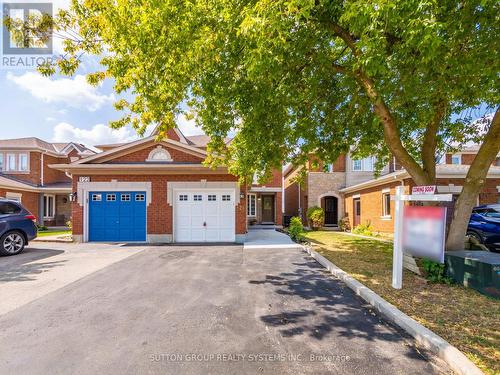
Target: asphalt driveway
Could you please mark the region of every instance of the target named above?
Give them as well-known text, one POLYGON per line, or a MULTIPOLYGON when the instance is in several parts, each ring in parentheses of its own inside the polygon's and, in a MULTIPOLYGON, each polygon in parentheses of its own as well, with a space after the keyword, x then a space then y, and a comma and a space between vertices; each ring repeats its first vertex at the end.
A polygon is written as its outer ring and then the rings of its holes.
POLYGON ((449 372, 441 365, 432 364, 413 347, 411 340, 384 323, 341 283, 324 272, 318 264, 299 249, 265 249, 243 250, 242 246, 166 246, 162 247, 147 247, 0 316, 0 374, 9 374, 327 374, 426 374, 449 372))

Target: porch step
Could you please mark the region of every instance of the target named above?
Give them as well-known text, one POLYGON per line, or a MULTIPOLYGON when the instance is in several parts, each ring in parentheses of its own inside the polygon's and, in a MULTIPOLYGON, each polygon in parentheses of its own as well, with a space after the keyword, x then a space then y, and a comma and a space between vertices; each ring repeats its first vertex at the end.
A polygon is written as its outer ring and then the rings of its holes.
POLYGON ((339 227, 337 226, 325 226, 321 228, 321 230, 328 231, 340 231, 339 227))

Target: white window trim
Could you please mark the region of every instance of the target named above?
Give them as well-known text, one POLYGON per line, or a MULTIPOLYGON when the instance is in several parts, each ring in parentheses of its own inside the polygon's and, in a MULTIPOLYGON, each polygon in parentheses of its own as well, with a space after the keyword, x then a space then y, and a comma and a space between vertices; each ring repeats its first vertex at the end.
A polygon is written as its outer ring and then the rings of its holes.
POLYGON ((391 218, 390 206, 389 208, 389 212, 386 211, 386 200, 385 202, 386 196, 389 196, 389 202, 391 201, 390 198, 390 190, 388 191, 382 191, 382 212, 381 219, 386 220, 392 219, 391 218))
POLYGON ((43 216, 44 219, 52 219, 55 217, 56 213, 55 211, 56 207, 56 196, 51 194, 44 194, 43 199, 44 199, 43 216), (48 198, 51 197, 52 197, 52 216, 48 215, 45 215, 45 208, 46 200, 49 201, 48 198))
POLYGON ((172 162, 173 160, 168 150, 159 145, 150 152, 147 159, 146 158, 146 162, 172 162), (162 158, 156 158, 155 159, 156 155, 162 155, 162 158))
POLYGON ((5 157, 3 153, 0 153, 0 172, 4 171, 5 169, 5 157))
POLYGON ((256 217, 257 215, 257 199, 256 194, 250 193, 248 193, 247 196, 247 217, 256 217), (254 212, 253 214, 249 213, 250 203, 250 197, 253 197, 254 203, 254 212))
POLYGON ((8 192, 6 192, 6 199, 16 200, 17 201, 21 203, 22 203, 22 193, 8 192))
POLYGON ((12 153, 6 153, 5 171, 16 171, 17 163, 17 161, 16 154, 12 153), (13 157, 14 162, 14 166, 11 170, 10 165, 10 163, 9 162, 11 157, 13 157))
POLYGON ((30 161, 29 154, 27 153, 19 153, 18 155, 17 162, 18 162, 17 166, 17 170, 20 172, 29 172, 30 170, 30 161), (26 168, 25 170, 21 170, 21 157, 24 156, 26 157, 26 168))
POLYGON ((352 162, 352 171, 358 172, 363 170, 363 163, 362 159, 353 159, 352 162), (355 164, 356 162, 360 162, 360 169, 355 168, 355 164))

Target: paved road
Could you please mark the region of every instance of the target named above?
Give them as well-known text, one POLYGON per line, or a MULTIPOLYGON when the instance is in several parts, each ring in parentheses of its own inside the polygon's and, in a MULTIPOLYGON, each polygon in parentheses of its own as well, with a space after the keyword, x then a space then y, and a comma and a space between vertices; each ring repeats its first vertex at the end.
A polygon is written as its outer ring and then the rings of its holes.
POLYGON ((432 365, 413 348, 410 340, 382 322, 373 314, 342 284, 323 272, 318 264, 298 249, 269 249, 243 250, 241 246, 166 247, 150 247, 16 309, 0 316, 0 374, 327 374, 429 374, 448 371, 442 366, 432 365))

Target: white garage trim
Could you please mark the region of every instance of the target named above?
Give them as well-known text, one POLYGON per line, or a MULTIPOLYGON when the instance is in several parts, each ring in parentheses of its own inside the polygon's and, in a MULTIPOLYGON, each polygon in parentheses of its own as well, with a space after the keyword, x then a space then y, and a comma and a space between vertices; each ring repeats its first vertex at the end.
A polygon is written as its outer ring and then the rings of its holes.
POLYGON ((237 206, 240 202, 240 188, 238 182, 215 182, 211 181, 201 180, 202 181, 176 182, 167 182, 167 200, 168 204, 172 206, 174 201, 174 190, 198 190, 202 189, 217 190, 229 190, 234 189, 235 193, 235 197, 234 202, 237 206))
POLYGON ((172 212, 172 220, 173 242, 235 242, 240 240, 236 234, 236 205, 237 193, 235 188, 172 188, 171 192, 172 212), (188 219, 190 223, 181 227, 179 221, 179 214, 185 211, 179 211, 179 205, 183 205, 188 214, 182 217, 188 219), (213 205, 208 198, 212 192, 216 196, 217 214, 216 216, 208 210, 211 204, 213 205), (216 217, 216 230, 211 230, 212 234, 217 233, 217 239, 209 239, 211 224, 206 225, 209 221, 210 217, 216 217), (224 216, 224 208, 231 207, 230 216, 226 214, 227 220, 221 220, 224 216), (231 196, 231 202, 224 203, 222 196, 226 194, 231 196), (195 225, 192 220, 196 218, 204 221, 203 225, 199 224, 195 225), (194 195, 200 195, 201 199, 197 204, 194 195), (177 200, 177 197, 181 198, 185 194, 187 201, 177 200), (180 239, 180 232, 184 232, 186 236, 180 239), (230 228, 226 225, 231 217, 231 223, 230 228), (193 210, 194 205, 201 210, 193 210), (193 212, 200 213, 194 216, 193 212), (198 233, 198 238, 195 237, 198 233))
MULTIPOLYGON (((89 234, 89 216, 88 193, 91 191, 100 191, 104 192, 109 191, 146 191, 146 211, 151 201, 152 196, 151 191, 151 182, 121 182, 114 180, 110 182, 77 182, 77 201, 79 205, 83 207, 83 236, 74 236, 75 242, 88 242, 89 234)), ((147 210, 146 212, 146 219, 147 217, 147 210)))

